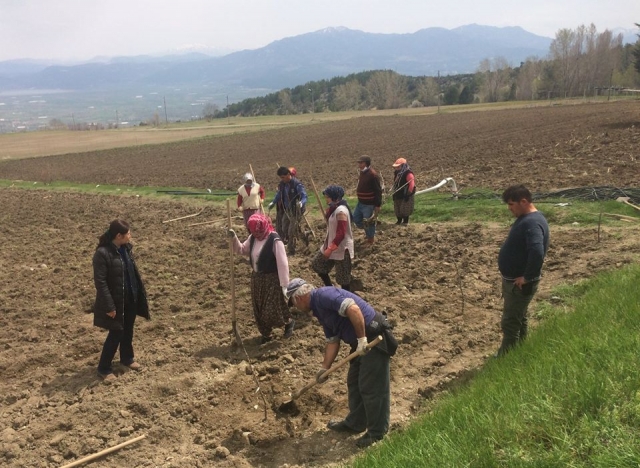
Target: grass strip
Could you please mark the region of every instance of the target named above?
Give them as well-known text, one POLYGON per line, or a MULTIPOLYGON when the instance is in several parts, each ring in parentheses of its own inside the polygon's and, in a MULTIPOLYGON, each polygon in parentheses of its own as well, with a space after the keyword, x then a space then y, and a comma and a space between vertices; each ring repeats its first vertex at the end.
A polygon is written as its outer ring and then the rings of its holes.
POLYGON ((525 343, 502 359, 491 359, 468 386, 455 390, 430 404, 429 410, 406 430, 392 435, 385 441, 353 461, 353 467, 628 467, 640 465, 640 374, 638 370, 638 352, 640 346, 640 265, 636 264, 586 281, 569 291, 565 286, 565 307, 557 309, 533 331, 525 343))

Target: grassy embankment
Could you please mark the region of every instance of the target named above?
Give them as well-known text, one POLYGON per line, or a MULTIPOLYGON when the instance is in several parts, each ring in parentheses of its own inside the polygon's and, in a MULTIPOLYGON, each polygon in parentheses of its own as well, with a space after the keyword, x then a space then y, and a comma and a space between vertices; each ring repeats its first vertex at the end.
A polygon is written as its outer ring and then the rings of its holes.
POLYGON ((382 467, 632 467, 640 466, 640 374, 638 370, 638 351, 640 347, 640 265, 635 264, 618 271, 610 272, 571 287, 561 287, 554 293, 564 301, 557 308, 547 304, 547 318, 533 332, 526 342, 504 358, 491 360, 467 386, 453 391, 430 404, 426 412, 405 431, 393 434, 382 443, 357 458, 351 466, 373 468, 382 467))

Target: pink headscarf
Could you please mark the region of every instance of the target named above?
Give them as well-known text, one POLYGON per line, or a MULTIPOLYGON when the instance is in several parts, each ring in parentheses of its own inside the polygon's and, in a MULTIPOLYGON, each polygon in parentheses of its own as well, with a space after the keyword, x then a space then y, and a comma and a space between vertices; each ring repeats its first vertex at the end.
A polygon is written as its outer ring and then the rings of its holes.
POLYGON ((275 230, 271 223, 271 221, 269 217, 263 214, 255 213, 249 217, 247 224, 250 233, 258 240, 264 240, 269 234, 275 230))

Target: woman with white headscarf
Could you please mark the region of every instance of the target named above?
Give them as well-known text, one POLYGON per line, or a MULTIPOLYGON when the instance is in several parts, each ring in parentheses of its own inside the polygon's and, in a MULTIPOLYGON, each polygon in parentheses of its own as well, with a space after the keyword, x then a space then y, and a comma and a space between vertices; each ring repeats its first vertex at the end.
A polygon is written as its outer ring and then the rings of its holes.
POLYGON ((242 211, 245 227, 247 227, 248 219, 254 214, 259 212, 265 197, 265 193, 261 185, 255 182, 251 173, 246 173, 243 177, 244 184, 238 188, 238 192, 237 203, 238 211, 242 211))

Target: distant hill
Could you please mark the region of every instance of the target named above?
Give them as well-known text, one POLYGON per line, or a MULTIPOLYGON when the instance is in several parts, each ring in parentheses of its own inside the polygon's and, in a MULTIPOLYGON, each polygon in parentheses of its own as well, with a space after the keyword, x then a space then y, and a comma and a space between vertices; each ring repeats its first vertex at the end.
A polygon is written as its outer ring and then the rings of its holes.
POLYGON ((546 57, 552 39, 535 35, 517 27, 491 27, 473 24, 449 30, 442 28, 426 28, 411 34, 375 34, 340 27, 326 29, 276 41, 260 49, 239 51, 220 57, 212 57, 199 53, 158 57, 117 57, 101 63, 88 63, 72 66, 34 66, 30 69, 23 63, 0 62, 0 84, 4 90, 38 89, 93 90, 139 87, 177 86, 188 87, 217 86, 278 89, 294 86, 304 82, 375 69, 389 69, 405 75, 441 75, 475 72, 482 59, 502 56, 515 65, 531 56, 546 57))

